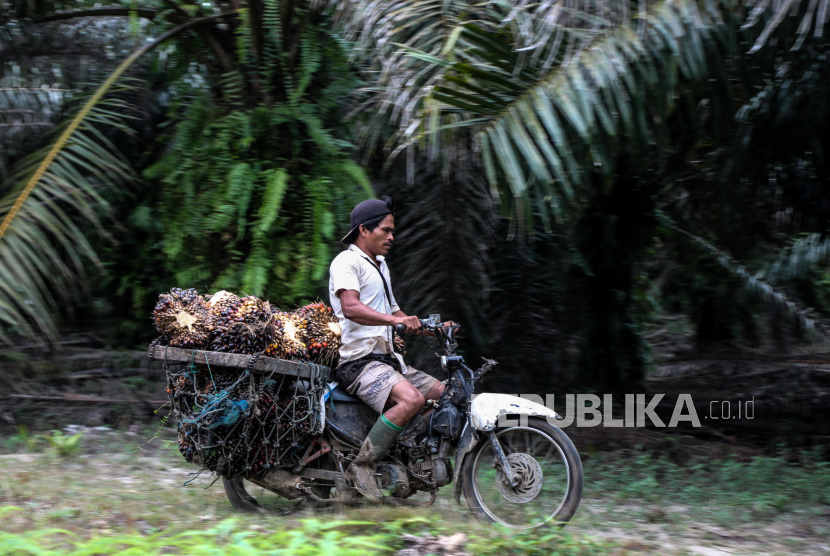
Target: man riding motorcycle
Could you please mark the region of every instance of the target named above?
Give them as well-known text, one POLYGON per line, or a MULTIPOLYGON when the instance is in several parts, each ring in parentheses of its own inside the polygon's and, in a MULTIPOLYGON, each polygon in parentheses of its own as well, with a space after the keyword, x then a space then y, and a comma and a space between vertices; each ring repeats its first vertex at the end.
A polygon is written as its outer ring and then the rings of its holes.
POLYGON ((329 289, 330 301, 342 330, 339 366, 335 374, 338 383, 378 412, 380 416, 363 443, 358 455, 346 471, 346 475, 360 493, 377 503, 383 500, 375 479, 376 465, 396 443, 401 434, 416 436, 426 425, 425 417, 431 410, 421 414, 426 400, 438 400, 445 386, 430 375, 405 365, 402 356, 394 352, 392 328, 403 323, 408 333, 417 334, 421 332, 421 323, 417 316, 408 316, 398 306, 392 291, 390 274, 385 259, 394 239, 395 227, 394 204, 389 197, 360 202, 351 212, 350 230, 341 241, 348 249, 339 254, 331 263, 329 289))

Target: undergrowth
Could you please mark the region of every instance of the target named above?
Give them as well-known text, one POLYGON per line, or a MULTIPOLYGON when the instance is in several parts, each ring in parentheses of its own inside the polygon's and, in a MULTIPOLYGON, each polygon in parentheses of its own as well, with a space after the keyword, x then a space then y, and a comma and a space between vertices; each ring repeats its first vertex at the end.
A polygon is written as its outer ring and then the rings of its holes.
MULTIPOLYGON (((68 556, 120 554, 150 556, 158 554, 205 555, 221 554, 226 556, 261 555, 286 555, 309 556, 323 555, 360 556, 390 554, 402 548, 402 535, 437 530, 426 518, 416 518, 380 523, 369 521, 323 521, 316 519, 304 519, 296 527, 273 530, 252 530, 240 519, 225 519, 210 529, 182 531, 171 529, 148 535, 132 532, 85 538, 65 529, 41 529, 16 533, 0 531, 0 554, 42 556, 48 554, 64 554, 68 556)), ((532 530, 507 536, 480 537, 471 539, 464 549, 475 555, 591 555, 606 553, 609 545, 595 540, 575 539, 559 531, 532 530)), ((21 509, 14 507, 0 508, 0 516, 21 509)))
POLYGON ((702 458, 696 458, 682 464, 675 463, 667 457, 656 457, 648 453, 637 453, 625 458, 619 455, 599 454, 585 462, 586 497, 611 497, 620 503, 688 505, 692 507, 718 508, 727 520, 751 521, 771 519, 783 513, 796 510, 825 511, 830 505, 830 462, 822 461, 816 452, 804 452, 801 464, 794 464, 781 457, 757 457, 745 462, 732 459, 713 461, 702 458))

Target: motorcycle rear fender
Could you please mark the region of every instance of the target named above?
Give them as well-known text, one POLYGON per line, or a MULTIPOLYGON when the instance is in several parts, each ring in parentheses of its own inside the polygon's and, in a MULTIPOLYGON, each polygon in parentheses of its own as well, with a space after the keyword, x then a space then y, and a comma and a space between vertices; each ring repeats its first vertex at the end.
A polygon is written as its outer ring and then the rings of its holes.
POLYGON ((456 502, 460 504, 460 499, 462 488, 460 472, 466 456, 475 446, 479 440, 476 430, 487 432, 494 429, 500 416, 505 415, 519 415, 545 417, 550 421, 561 417, 552 410, 536 402, 510 395, 485 393, 476 396, 472 402, 470 411, 471 421, 465 424, 460 439, 456 456, 454 495, 456 502))

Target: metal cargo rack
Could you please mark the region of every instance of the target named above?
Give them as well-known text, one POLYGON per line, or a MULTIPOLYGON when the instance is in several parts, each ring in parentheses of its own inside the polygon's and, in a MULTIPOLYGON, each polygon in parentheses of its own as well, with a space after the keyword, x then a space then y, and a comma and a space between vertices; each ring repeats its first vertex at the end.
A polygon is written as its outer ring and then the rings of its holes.
POLYGON ((186 460, 227 477, 250 476, 270 467, 292 465, 303 456, 297 450, 310 437, 323 431, 325 412, 321 399, 332 369, 315 363, 291 361, 256 354, 248 355, 179 348, 162 345, 160 337, 149 346, 148 354, 151 359, 163 362, 167 380, 169 400, 177 420, 179 448, 186 460))

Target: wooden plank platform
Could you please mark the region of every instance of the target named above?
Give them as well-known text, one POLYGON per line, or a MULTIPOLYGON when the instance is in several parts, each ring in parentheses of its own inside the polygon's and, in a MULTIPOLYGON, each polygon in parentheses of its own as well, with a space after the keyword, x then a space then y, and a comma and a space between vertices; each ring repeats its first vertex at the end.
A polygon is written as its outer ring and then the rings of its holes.
MULTIPOLYGON (((163 346, 155 346, 151 357, 156 360, 166 360, 170 362, 192 362, 199 365, 208 363, 213 366, 237 367, 247 369, 250 361, 250 355, 235 354, 219 352, 186 349, 163 346)), ((318 366, 319 371, 315 370, 313 365, 263 356, 259 356, 251 367, 253 371, 264 373, 274 372, 306 379, 315 376, 320 376, 316 373, 323 372, 322 380, 327 380, 330 373, 330 367, 318 366)))

